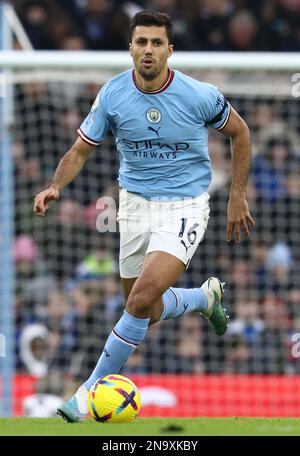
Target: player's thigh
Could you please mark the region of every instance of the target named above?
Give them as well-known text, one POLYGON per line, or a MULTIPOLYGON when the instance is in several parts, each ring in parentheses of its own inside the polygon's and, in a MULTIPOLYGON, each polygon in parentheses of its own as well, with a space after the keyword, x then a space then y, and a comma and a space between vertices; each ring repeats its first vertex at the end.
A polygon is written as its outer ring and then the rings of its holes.
POLYGON ((146 255, 140 275, 135 282, 131 291, 128 302, 134 296, 138 298, 138 300, 155 305, 161 298, 164 292, 177 281, 182 273, 185 269, 185 266, 183 262, 171 254, 164 252, 156 251, 146 255))
POLYGON ((202 196, 190 201, 170 205, 169 211, 167 206, 162 216, 154 221, 154 227, 151 233, 147 253, 159 251, 168 253, 174 256, 183 262, 187 268, 199 244, 202 240, 206 231, 209 217, 209 206, 208 202, 209 196, 207 193, 202 196))

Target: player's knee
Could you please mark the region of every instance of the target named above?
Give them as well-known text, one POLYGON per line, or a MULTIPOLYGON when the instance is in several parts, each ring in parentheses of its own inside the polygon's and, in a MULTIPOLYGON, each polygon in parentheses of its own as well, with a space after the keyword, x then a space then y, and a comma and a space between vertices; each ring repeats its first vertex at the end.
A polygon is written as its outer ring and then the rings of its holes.
POLYGON ((153 307, 154 307, 161 296, 160 289, 159 291, 156 287, 152 287, 152 289, 147 288, 143 289, 132 290, 127 301, 126 306, 126 310, 130 313, 138 318, 146 318, 150 317, 153 311, 153 307))

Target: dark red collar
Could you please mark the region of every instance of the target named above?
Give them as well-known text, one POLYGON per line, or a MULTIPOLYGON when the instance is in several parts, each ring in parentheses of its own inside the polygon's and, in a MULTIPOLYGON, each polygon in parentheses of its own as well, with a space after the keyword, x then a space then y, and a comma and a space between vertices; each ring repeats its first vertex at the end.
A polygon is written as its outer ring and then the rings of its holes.
POLYGON ((174 78, 174 71, 169 69, 168 72, 169 72, 167 80, 162 87, 156 90, 151 91, 147 91, 141 88, 138 84, 136 80, 135 70, 132 71, 132 77, 135 85, 140 92, 147 94, 156 94, 160 93, 164 91, 169 87, 172 82, 174 78))

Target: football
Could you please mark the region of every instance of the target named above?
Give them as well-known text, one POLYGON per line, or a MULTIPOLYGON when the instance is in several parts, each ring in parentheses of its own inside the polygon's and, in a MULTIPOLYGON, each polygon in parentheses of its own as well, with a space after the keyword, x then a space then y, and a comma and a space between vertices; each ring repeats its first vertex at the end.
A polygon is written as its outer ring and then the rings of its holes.
POLYGON ((88 397, 88 405, 90 414, 97 422, 108 423, 117 423, 130 422, 136 418, 141 408, 140 397, 140 393, 136 385, 128 378, 121 375, 114 375, 112 374, 98 379, 90 389, 88 397))

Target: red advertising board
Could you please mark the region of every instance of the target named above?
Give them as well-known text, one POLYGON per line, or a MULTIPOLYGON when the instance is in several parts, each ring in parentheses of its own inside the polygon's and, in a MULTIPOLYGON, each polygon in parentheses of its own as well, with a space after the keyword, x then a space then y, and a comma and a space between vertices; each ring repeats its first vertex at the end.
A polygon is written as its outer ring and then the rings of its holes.
MULTIPOLYGON (((172 417, 218 416, 223 417, 229 416, 284 417, 300 417, 300 376, 280 376, 208 375, 130 375, 131 379, 137 384, 141 392, 142 404, 141 417, 161 416, 172 417)), ((23 414, 22 402, 25 397, 34 393, 34 386, 37 380, 33 376, 25 375, 16 375, 14 382, 14 413, 17 417, 23 414)))

